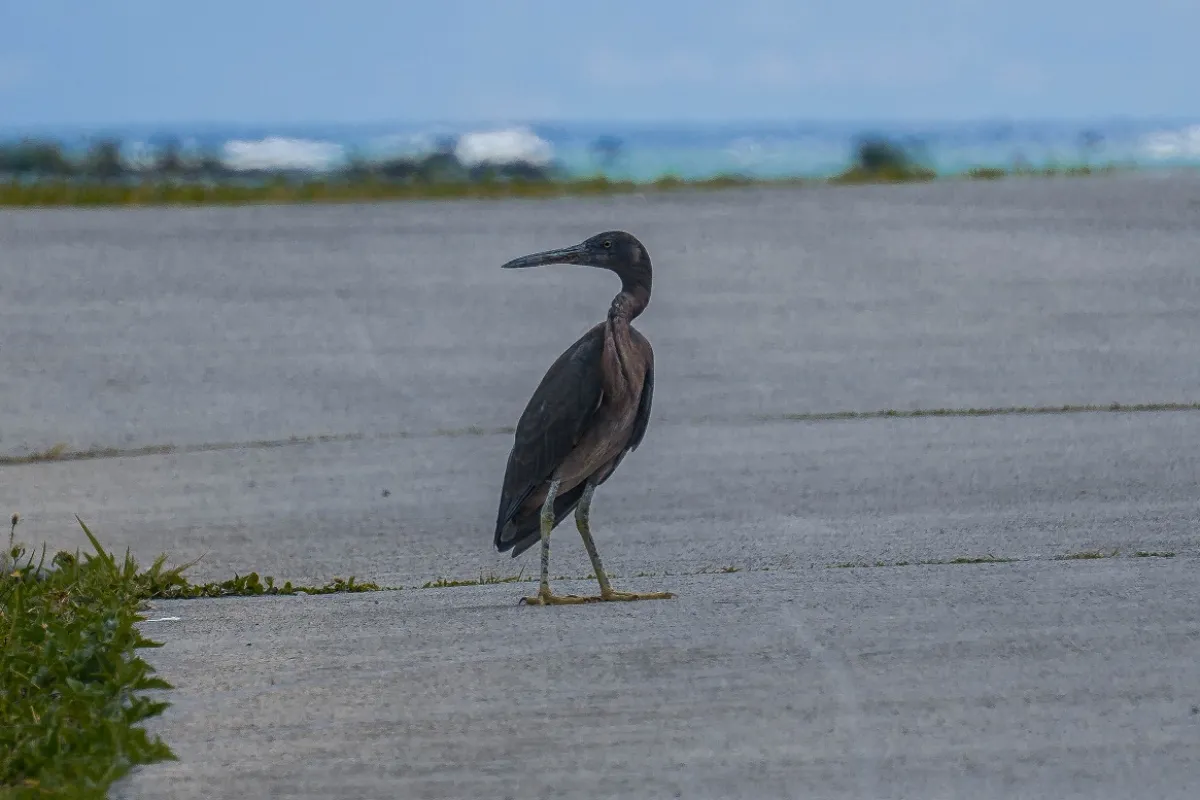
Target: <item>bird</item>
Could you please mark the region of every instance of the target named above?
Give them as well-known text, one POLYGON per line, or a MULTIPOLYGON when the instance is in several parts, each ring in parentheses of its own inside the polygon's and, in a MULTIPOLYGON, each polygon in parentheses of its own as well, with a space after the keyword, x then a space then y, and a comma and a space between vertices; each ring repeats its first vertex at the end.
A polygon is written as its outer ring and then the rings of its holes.
POLYGON ((621 279, 621 289, 611 302, 606 319, 592 327, 554 361, 529 400, 517 424, 503 482, 494 535, 494 548, 515 558, 541 542, 539 593, 520 601, 531 606, 674 598, 671 592, 634 593, 614 590, 604 569, 590 529, 590 510, 595 489, 607 481, 627 454, 641 445, 649 422, 654 390, 654 351, 648 339, 631 324, 648 307, 652 286, 652 263, 646 247, 633 235, 620 229, 599 233, 575 245, 526 255, 503 263, 504 270, 555 264, 587 266, 610 270, 621 279), (549 585, 549 546, 551 532, 572 512, 601 590, 597 596, 553 595, 549 585))

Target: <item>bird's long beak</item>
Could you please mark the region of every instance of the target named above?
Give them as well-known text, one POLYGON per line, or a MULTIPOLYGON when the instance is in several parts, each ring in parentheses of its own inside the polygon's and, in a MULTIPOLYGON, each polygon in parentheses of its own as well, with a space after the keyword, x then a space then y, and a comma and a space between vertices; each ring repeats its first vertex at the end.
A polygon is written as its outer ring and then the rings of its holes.
POLYGON ((569 247, 551 250, 529 255, 514 259, 502 265, 502 269, 512 269, 533 267, 552 264, 582 264, 588 252, 581 244, 569 247))

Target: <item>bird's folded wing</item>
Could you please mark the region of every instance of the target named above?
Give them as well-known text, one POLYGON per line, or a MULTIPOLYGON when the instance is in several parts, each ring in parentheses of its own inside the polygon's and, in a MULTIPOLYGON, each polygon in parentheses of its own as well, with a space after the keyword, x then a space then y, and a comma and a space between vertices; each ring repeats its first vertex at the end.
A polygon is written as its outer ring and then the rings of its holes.
POLYGON ((503 486, 500 525, 511 517, 532 489, 549 478, 575 447, 602 400, 600 358, 603 342, 603 327, 598 325, 582 337, 554 362, 535 391, 518 423, 503 486))

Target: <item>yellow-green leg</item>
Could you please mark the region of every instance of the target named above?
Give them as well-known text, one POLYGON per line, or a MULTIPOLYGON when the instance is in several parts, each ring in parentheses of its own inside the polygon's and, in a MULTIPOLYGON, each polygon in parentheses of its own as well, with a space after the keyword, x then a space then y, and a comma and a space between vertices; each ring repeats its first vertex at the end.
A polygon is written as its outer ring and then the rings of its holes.
POLYGON ((572 595, 560 596, 552 594, 549 585, 549 542, 554 523, 554 504, 560 484, 558 479, 552 480, 540 514, 541 560, 541 575, 538 595, 523 598, 521 602, 532 605, 573 604, 588 602, 589 599, 572 595))
POLYGON ((592 564, 594 573, 600 586, 600 597, 583 598, 587 601, 626 601, 656 599, 669 599, 675 596, 668 592, 641 593, 621 592, 613 590, 607 575, 602 565, 601 560, 590 531, 590 508, 595 486, 588 482, 576 510, 576 519, 577 527, 592 564))

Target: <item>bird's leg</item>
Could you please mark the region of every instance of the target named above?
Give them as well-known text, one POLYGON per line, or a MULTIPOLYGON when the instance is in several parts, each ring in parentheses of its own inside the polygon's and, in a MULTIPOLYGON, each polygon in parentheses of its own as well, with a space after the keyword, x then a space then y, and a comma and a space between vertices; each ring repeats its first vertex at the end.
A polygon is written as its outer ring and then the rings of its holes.
POLYGON ((549 542, 554 523, 554 504, 558 491, 560 481, 556 479, 551 481, 540 515, 541 561, 541 573, 539 591, 537 595, 523 598, 521 602, 533 605, 565 604, 586 602, 586 599, 574 596, 556 596, 551 593, 549 585, 549 542))
POLYGON ((595 486, 589 482, 585 487, 576 510, 576 524, 593 567, 594 574, 600 586, 602 596, 612 593, 611 586, 590 531, 590 508, 595 486))
POLYGON ((600 586, 601 593, 599 598, 587 598, 591 600, 613 601, 620 600, 669 599, 675 596, 668 592, 642 593, 620 592, 613 590, 607 575, 602 565, 599 554, 590 531, 590 508, 595 486, 589 482, 586 486, 576 509, 576 524, 591 562, 596 578, 600 586))

